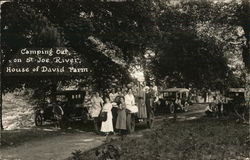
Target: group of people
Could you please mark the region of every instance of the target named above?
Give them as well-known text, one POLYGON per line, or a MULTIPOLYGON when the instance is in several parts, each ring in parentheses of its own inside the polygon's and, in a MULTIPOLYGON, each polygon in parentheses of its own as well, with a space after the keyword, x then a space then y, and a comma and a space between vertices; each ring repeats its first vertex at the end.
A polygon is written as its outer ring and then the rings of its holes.
POLYGON ((157 96, 157 87, 152 85, 150 87, 143 84, 137 84, 131 83, 121 88, 112 88, 103 94, 99 92, 92 92, 92 94, 87 92, 85 99, 85 105, 88 109, 88 113, 91 118, 94 122, 94 126, 97 133, 102 133, 106 135, 113 133, 125 134, 127 131, 127 115, 130 113, 135 113, 139 119, 143 119, 147 118, 149 113, 152 109, 153 103, 157 96), (100 115, 104 112, 106 112, 106 119, 100 121, 100 115))
POLYGON ((213 101, 210 103, 209 104, 206 109, 205 112, 208 117, 217 117, 217 118, 221 116, 222 116, 223 106, 223 101, 222 97, 218 96, 213 96, 213 101))

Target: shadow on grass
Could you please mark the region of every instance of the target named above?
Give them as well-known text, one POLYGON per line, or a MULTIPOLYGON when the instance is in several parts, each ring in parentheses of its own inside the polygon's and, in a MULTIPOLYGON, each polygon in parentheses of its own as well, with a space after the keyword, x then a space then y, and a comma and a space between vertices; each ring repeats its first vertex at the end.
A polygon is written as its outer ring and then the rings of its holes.
MULTIPOLYGON (((152 159, 202 159, 206 160, 211 159, 244 159, 249 158, 249 150, 250 144, 245 140, 249 134, 248 126, 236 123, 234 119, 226 118, 219 118, 221 119, 214 118, 202 117, 198 119, 185 121, 174 121, 165 119, 156 123, 159 123, 152 129, 142 133, 142 136, 128 136, 124 139, 116 139, 98 148, 85 152, 81 156, 81 160, 87 160, 96 159, 95 151, 108 145, 112 145, 121 148, 119 153, 120 157, 120 160, 132 159, 143 159, 147 160, 152 159)), ((138 130, 142 129, 143 125, 137 126, 138 130)))

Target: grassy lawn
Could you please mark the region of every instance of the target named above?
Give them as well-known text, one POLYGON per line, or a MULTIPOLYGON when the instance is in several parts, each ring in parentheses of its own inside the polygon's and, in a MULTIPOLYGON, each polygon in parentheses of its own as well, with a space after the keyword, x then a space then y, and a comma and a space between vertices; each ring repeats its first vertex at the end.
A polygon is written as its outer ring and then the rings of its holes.
POLYGON ((246 159, 249 155, 250 144, 246 141, 249 134, 249 126, 235 123, 233 120, 221 119, 202 118, 194 120, 178 122, 164 121, 160 121, 155 128, 150 131, 143 133, 143 136, 139 137, 135 137, 131 136, 127 137, 123 140, 122 139, 114 140, 96 149, 84 153, 78 154, 74 157, 79 157, 83 160, 97 159, 95 153, 97 149, 101 150, 111 144, 119 149, 119 155, 121 160, 137 160, 141 159, 148 160, 153 160, 182 159, 205 160, 242 159, 246 159))

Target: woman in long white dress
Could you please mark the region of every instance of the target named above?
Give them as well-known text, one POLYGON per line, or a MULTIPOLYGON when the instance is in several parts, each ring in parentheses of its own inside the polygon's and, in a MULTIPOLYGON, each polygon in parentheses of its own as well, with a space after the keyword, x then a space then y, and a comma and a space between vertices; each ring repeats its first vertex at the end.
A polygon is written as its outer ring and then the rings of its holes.
POLYGON ((89 111, 92 118, 95 118, 99 116, 103 103, 103 102, 102 98, 101 98, 99 93, 97 91, 93 96, 91 100, 92 104, 92 105, 89 111))
POLYGON ((135 104, 135 98, 133 94, 131 87, 128 91, 128 92, 125 96, 125 100, 126 108, 132 113, 137 113, 138 112, 138 108, 135 104))
POLYGON ((113 118, 111 110, 112 108, 112 103, 110 101, 109 97, 106 97, 105 99, 105 103, 103 107, 102 112, 107 112, 107 120, 102 122, 101 129, 100 131, 106 133, 104 134, 109 134, 109 133, 114 131, 113 126, 113 122, 112 120, 113 118))
POLYGON ((89 113, 92 118, 93 118, 94 122, 94 126, 96 133, 99 133, 99 129, 100 125, 99 120, 98 118, 101 111, 102 105, 103 105, 103 101, 98 92, 96 92, 93 96, 91 100, 92 105, 89 109, 89 113))

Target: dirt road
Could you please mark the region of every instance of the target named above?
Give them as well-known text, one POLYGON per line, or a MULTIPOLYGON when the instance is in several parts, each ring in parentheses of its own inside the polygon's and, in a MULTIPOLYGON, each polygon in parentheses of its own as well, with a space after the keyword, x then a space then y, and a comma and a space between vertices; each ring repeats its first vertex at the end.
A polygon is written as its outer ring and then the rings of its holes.
POLYGON ((81 133, 77 133, 67 134, 63 136, 61 136, 34 141, 28 142, 16 147, 10 147, 2 149, 1 149, 0 153, 1 155, 0 159, 3 160, 61 160, 67 158, 65 157, 69 157, 74 150, 78 150, 85 151, 98 146, 104 143, 105 139, 105 137, 97 136, 96 134, 89 132, 83 132, 81 133))
MULTIPOLYGON (((57 137, 45 138, 45 139, 30 141, 16 147, 10 147, 4 148, 0 150, 0 159, 3 160, 61 160, 66 158, 70 156, 73 151, 76 150, 86 151, 93 148, 97 147, 105 142, 106 138, 102 136, 97 136, 95 133, 82 131, 79 131, 75 133, 65 133, 65 135, 61 135, 57 137)), ((177 113, 177 120, 186 120, 198 118, 204 114, 204 105, 195 105, 191 107, 189 112, 185 113, 177 113)), ((156 121, 162 120, 162 117, 156 117, 156 121)), ((141 134, 138 132, 132 135, 136 136, 141 134)), ((170 119, 174 117, 170 115, 166 117, 170 119)))

